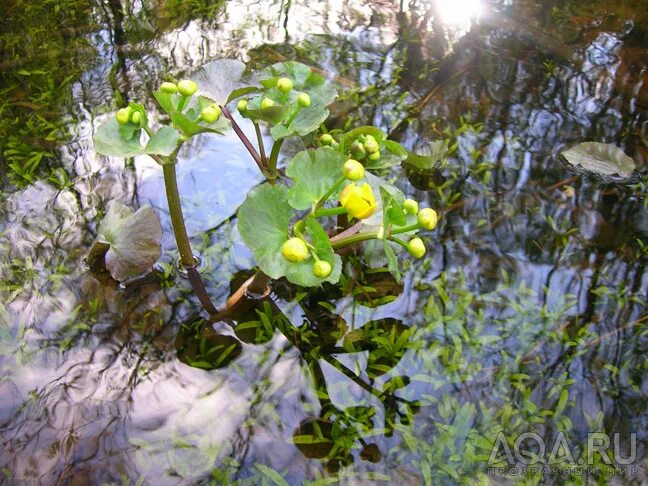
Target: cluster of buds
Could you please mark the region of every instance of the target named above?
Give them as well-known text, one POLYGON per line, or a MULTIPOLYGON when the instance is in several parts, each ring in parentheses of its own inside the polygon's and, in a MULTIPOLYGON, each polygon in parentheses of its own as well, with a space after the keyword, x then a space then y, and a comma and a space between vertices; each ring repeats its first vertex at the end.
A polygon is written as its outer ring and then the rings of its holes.
POLYGON ((120 125, 124 125, 132 123, 139 126, 142 121, 142 112, 135 110, 131 106, 119 109, 116 114, 117 121, 120 125))
MULTIPOLYGON (((294 83, 290 78, 282 77, 277 80, 276 87, 279 91, 285 95, 289 94, 294 89, 294 83)), ((305 108, 310 106, 311 102, 310 96, 306 93, 300 93, 297 97, 297 102, 300 109, 305 108)), ((237 109, 242 115, 246 114, 248 107, 248 100, 242 98, 237 104, 237 109)), ((260 107, 262 109, 266 109, 275 105, 275 102, 271 98, 265 97, 261 100, 260 107)))
POLYGON ((378 143, 372 135, 369 134, 365 135, 361 135, 352 142, 350 147, 351 155, 353 158, 360 161, 366 158, 370 161, 374 162, 379 160, 381 156, 378 143))
MULTIPOLYGON (((417 223, 419 227, 428 230, 433 230, 436 226, 438 222, 438 214, 434 209, 426 208, 419 210, 419 206, 418 202, 412 199, 405 199, 403 206, 405 214, 417 215, 417 223)), ((413 237, 407 244, 407 250, 413 257, 418 259, 423 257, 426 251, 425 245, 421 238, 417 237, 413 237)))
POLYGON ((315 261, 312 267, 312 271, 315 276, 321 279, 327 278, 330 274, 332 270, 332 266, 326 261, 320 260, 315 251, 300 237, 291 237, 282 246, 281 251, 284 258, 292 263, 300 263, 306 261, 312 255, 315 261))

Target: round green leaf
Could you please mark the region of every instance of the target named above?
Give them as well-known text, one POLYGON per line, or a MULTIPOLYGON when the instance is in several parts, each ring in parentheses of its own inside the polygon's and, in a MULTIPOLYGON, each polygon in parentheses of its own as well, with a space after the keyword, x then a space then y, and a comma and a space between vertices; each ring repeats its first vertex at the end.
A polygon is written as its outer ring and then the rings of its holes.
POLYGON ((290 263, 281 255, 281 247, 289 237, 289 226, 293 211, 288 202, 288 189, 284 186, 265 183, 251 191, 239 210, 238 217, 238 228, 243 240, 253 253, 260 269, 272 278, 277 279, 284 276, 293 283, 304 286, 316 286, 325 281, 333 283, 338 282, 341 271, 341 258, 333 253, 326 231, 312 218, 307 219, 305 226, 307 238, 321 259, 330 263, 333 269, 330 275, 325 279, 319 279, 312 274, 312 266, 315 261, 312 257, 301 263, 290 263))
POLYGON ((310 209, 342 176, 342 168, 345 161, 345 156, 339 152, 327 147, 300 152, 288 162, 286 173, 295 183, 294 187, 288 192, 288 202, 293 208, 301 210, 310 209))

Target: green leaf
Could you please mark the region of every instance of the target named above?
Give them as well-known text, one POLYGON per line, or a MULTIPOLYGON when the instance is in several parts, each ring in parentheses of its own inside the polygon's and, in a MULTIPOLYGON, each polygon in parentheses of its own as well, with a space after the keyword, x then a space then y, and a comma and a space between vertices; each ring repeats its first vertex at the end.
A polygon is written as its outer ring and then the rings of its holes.
POLYGON ((289 136, 296 135, 304 136, 318 129, 321 124, 329 117, 329 111, 319 97, 311 97, 311 105, 306 108, 301 108, 297 115, 288 126, 282 125, 275 125, 271 130, 271 135, 274 140, 278 140, 289 136))
POLYGON ((256 93, 256 92, 260 91, 260 88, 253 86, 249 86, 237 89, 236 89, 231 92, 227 99, 227 104, 234 100, 238 98, 242 97, 248 94, 256 93))
POLYGON ((175 94, 172 94, 160 91, 153 92, 153 94, 161 108, 167 113, 169 114, 173 111, 175 111, 179 101, 179 96, 175 94))
POLYGON ((171 155, 176 148, 181 136, 179 132, 173 128, 168 126, 164 126, 154 134, 149 140, 144 150, 144 153, 162 155, 166 156, 171 155))
POLYGON ((130 208, 117 201, 111 201, 108 205, 106 214, 99 226, 98 235, 89 252, 88 260, 95 260, 103 253, 106 268, 115 280, 123 281, 130 277, 141 274, 150 269, 160 256, 161 251, 162 228, 157 214, 151 207, 143 206, 135 212, 130 208))
POLYGON ((253 121, 264 121, 268 123, 275 124, 279 123, 292 112, 289 106, 275 104, 275 105, 267 108, 261 109, 260 104, 263 98, 262 96, 253 99, 248 102, 248 108, 244 114, 253 121))
POLYGON ((253 253, 261 270, 274 279, 286 276, 292 283, 305 286, 316 286, 325 281, 336 283, 339 279, 342 265, 340 257, 334 254, 325 231, 314 219, 310 218, 306 221, 306 235, 321 259, 331 263, 333 271, 326 279, 319 279, 312 274, 313 257, 301 263, 290 263, 281 255, 281 247, 288 238, 290 221, 293 211, 288 202, 288 189, 283 186, 266 183, 252 190, 240 208, 238 215, 238 228, 243 240, 253 253))
MULTIPOLYGON (((106 156, 125 157, 133 157, 142 153, 142 147, 139 141, 139 135, 130 139, 124 139, 120 134, 120 125, 114 116, 108 122, 104 123, 93 137, 94 147, 96 152, 106 156)), ((138 130, 138 134, 142 131, 138 130)))
POLYGON ((407 151, 407 157, 404 163, 416 169, 423 170, 427 170, 439 167, 442 163, 448 152, 448 147, 444 141, 439 140, 437 141, 431 142, 427 148, 421 151, 422 153, 418 154, 407 151))
POLYGON ((636 168, 634 160, 623 152, 620 148, 612 144, 599 143, 595 142, 584 142, 560 153, 567 161, 571 165, 583 168, 587 171, 603 175, 613 175, 617 174, 623 177, 630 177, 636 168))
POLYGON ((385 183, 380 186, 380 193, 382 201, 383 215, 383 224, 385 228, 393 225, 400 226, 406 225, 407 221, 404 213, 403 206, 405 199, 403 193, 394 186, 385 183))
POLYGON ((187 110, 187 114, 176 111, 171 111, 170 116, 171 120, 175 126, 181 130, 186 136, 191 136, 202 133, 208 132, 220 134, 223 134, 228 127, 229 129, 229 122, 222 115, 214 124, 207 124, 199 123, 194 119, 189 116, 190 110, 187 110))
POLYGON ((393 249, 387 240, 383 240, 383 247, 388 263, 388 267, 389 271, 395 278, 397 283, 400 283, 402 278, 398 263, 397 257, 393 249))
POLYGON ((287 163, 286 173, 295 183, 288 193, 288 202, 293 208, 301 210, 309 209, 343 176, 342 169, 345 159, 342 154, 330 148, 325 147, 314 150, 301 151, 287 163))
POLYGON ((232 59, 221 59, 209 62, 190 78, 198 84, 200 94, 204 93, 214 100, 220 105, 224 105, 230 101, 230 96, 233 91, 246 87, 243 78, 243 74, 245 70, 245 64, 240 61, 232 59))

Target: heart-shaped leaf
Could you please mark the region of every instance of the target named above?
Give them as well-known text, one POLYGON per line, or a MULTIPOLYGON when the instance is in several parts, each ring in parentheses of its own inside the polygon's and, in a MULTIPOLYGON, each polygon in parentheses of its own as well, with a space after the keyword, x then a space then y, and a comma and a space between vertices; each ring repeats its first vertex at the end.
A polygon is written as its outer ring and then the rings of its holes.
POLYGON ((301 151, 289 161, 286 170, 286 175, 292 179, 295 183, 288 193, 288 202, 293 208, 301 210, 308 209, 330 190, 330 189, 343 174, 342 169, 345 159, 342 154, 332 149, 324 147, 314 150, 301 151))
POLYGON ((261 270, 274 279, 284 276, 293 283, 304 286, 316 286, 325 281, 336 283, 339 279, 341 271, 341 258, 333 253, 327 234, 314 218, 307 218, 305 226, 305 234, 321 260, 327 261, 332 267, 332 273, 325 279, 319 279, 312 273, 313 257, 301 263, 293 263, 286 260, 281 253, 281 247, 288 240, 290 219, 293 211, 288 203, 288 189, 284 186, 266 183, 252 190, 238 211, 238 226, 242 239, 252 251, 261 270))
POLYGON ((441 166, 448 152, 448 148, 445 142, 440 139, 429 144, 427 148, 421 150, 420 153, 416 153, 405 151, 406 155, 404 163, 414 169, 425 170, 433 169, 441 166))
POLYGON ((634 171, 636 167, 635 161, 615 145, 595 142, 584 142, 560 153, 571 165, 580 167, 588 171, 603 175, 618 175, 624 177, 630 177, 634 171))
POLYGON ((160 256, 161 248, 162 228, 157 214, 152 208, 145 206, 140 208, 135 212, 130 208, 117 201, 111 201, 108 205, 106 215, 99 226, 98 235, 89 253, 88 260, 96 260, 100 253, 104 254, 105 266, 115 280, 122 281, 145 272, 150 269, 160 256))

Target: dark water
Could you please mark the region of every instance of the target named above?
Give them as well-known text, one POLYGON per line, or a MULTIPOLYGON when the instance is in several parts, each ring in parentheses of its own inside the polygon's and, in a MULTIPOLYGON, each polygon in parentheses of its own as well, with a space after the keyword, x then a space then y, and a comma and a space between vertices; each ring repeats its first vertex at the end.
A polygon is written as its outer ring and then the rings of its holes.
MULTIPOLYGON (((550 451, 560 433, 583 466, 569 471, 564 466, 544 477, 530 469, 509 480, 532 483, 647 483, 648 367, 648 272, 648 177, 648 9, 645 1, 465 1, 377 2, 233 1, 5 0, 0 25, 0 135, 2 186, 0 209, 0 480, 8 484, 383 484, 499 484, 506 481, 489 469, 490 448, 501 431, 512 445, 520 433, 538 433, 550 451), (258 66, 293 58, 323 71, 348 91, 333 108, 332 126, 376 124, 412 150, 446 138, 453 150, 440 170, 423 172, 397 166, 388 176, 409 195, 444 212, 424 260, 407 263, 403 285, 351 258, 352 278, 342 287, 305 292, 281 283, 274 288, 273 301, 300 333, 289 340, 278 331, 242 348, 238 357, 220 369, 205 370, 185 365, 214 334, 192 331, 200 308, 186 281, 174 269, 175 252, 159 166, 144 156, 128 163, 95 155, 90 136, 122 99, 144 100, 167 72, 179 76, 223 56, 236 57, 258 66), (164 254, 156 274, 123 290, 96 280, 82 263, 107 204, 114 199, 133 207, 149 204, 159 212, 165 229, 164 254), (574 170, 559 159, 559 150, 583 141, 614 143, 635 159, 638 169, 628 182, 574 170), (629 465, 607 470, 600 454, 583 455, 590 432, 599 432, 619 436, 618 457, 636 456, 629 465), (341 335, 373 332, 384 340, 377 349, 345 354, 341 335), (296 444, 292 436, 311 433, 315 422, 335 444, 296 444), (478 17, 469 17, 473 5, 482 6, 478 17)), ((260 181, 254 164, 233 136, 199 138, 183 153, 178 167, 183 205, 193 243, 206 262, 210 296, 220 305, 255 262, 236 231, 235 211, 249 189, 260 181)))

